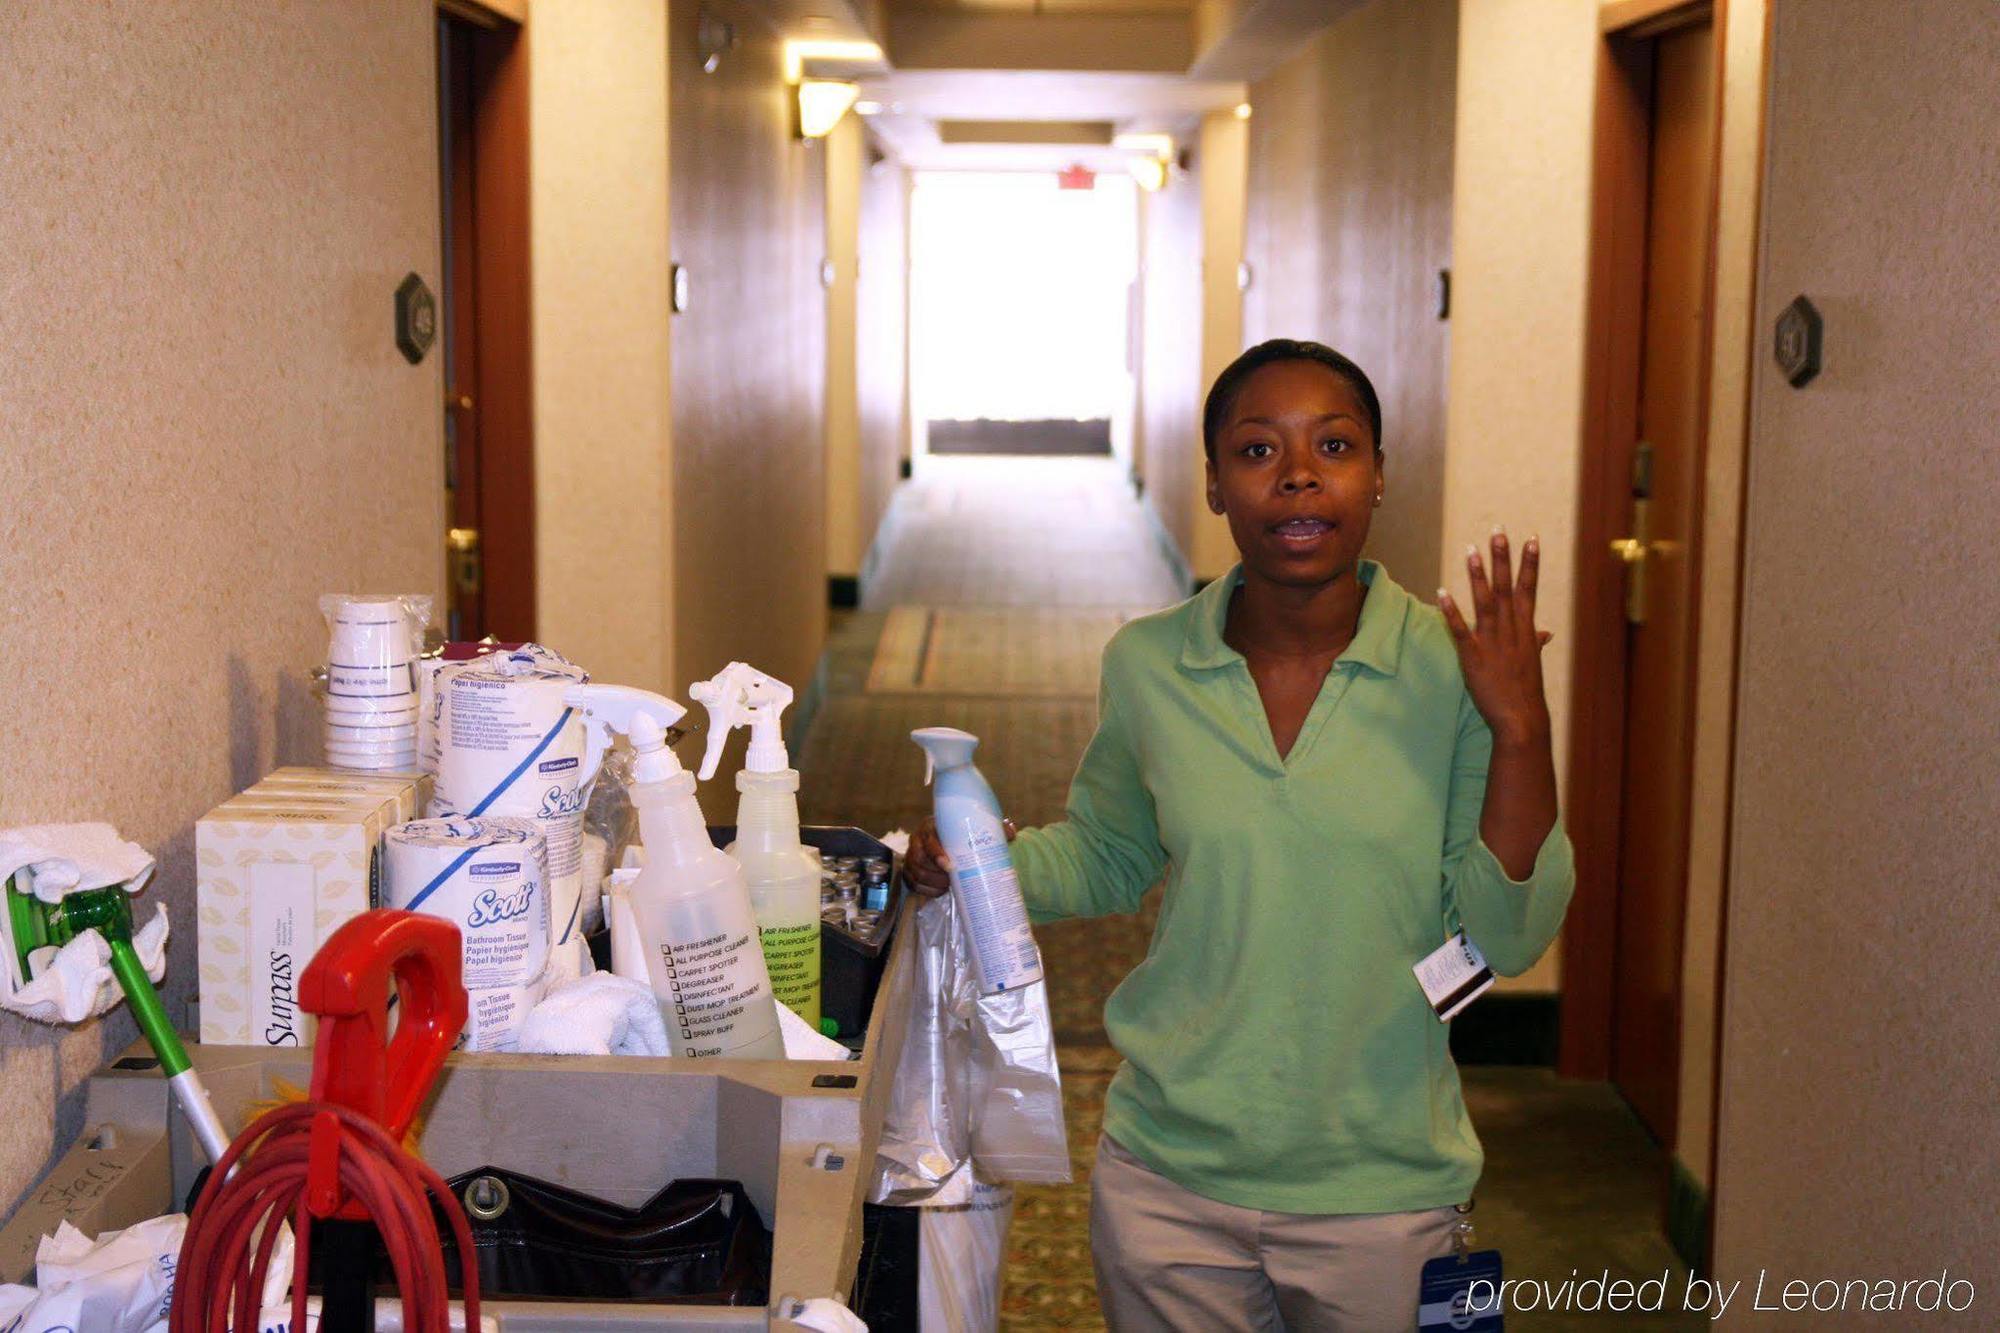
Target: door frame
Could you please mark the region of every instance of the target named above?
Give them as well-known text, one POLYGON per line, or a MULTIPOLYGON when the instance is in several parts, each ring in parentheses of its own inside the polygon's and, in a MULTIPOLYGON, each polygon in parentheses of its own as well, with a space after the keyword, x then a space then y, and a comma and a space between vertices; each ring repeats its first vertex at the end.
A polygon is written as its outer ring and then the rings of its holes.
MULTIPOLYGON (((1713 127, 1718 141, 1712 159, 1706 227, 1706 264, 1692 477, 1699 493, 1704 489, 1710 397, 1727 0, 1609 0, 1600 9, 1591 193, 1591 238, 1586 309, 1585 386, 1575 557, 1575 608, 1571 665, 1573 707, 1568 748, 1566 816, 1575 847, 1577 889, 1563 929, 1563 972, 1557 1069, 1562 1076, 1604 1081, 1611 1073, 1627 671, 1624 570, 1605 554, 1630 522, 1630 478, 1639 402, 1651 138, 1651 40, 1692 23, 1710 22, 1714 45, 1713 127)), ((1704 506, 1698 506, 1690 537, 1691 599, 1699 607, 1704 506)), ((1697 616, 1689 659, 1687 716, 1693 718, 1701 626, 1697 616)), ((1694 728, 1682 738, 1684 768, 1692 782, 1694 728)))
POLYGON ((481 582, 486 624, 502 628, 509 639, 532 639, 536 632, 536 534, 532 363, 528 39, 526 0, 436 0, 436 15, 463 25, 473 39, 473 157, 478 166, 473 187, 473 303, 479 313, 474 352, 480 459, 481 582))

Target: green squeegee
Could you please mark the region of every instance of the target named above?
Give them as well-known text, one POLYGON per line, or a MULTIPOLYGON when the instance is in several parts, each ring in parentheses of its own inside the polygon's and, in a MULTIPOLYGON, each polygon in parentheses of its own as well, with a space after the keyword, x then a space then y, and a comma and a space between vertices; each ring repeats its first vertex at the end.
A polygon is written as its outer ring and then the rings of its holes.
POLYGON ((121 885, 70 893, 57 903, 45 903, 26 891, 19 873, 7 885, 7 925, 18 975, 24 984, 30 977, 30 955, 39 948, 64 945, 88 929, 96 929, 110 948, 110 966, 142 1030, 162 1065, 179 1106, 190 1121, 211 1162, 219 1161, 230 1142, 177 1033, 168 1019, 159 996, 133 946, 133 924, 128 895, 121 885))

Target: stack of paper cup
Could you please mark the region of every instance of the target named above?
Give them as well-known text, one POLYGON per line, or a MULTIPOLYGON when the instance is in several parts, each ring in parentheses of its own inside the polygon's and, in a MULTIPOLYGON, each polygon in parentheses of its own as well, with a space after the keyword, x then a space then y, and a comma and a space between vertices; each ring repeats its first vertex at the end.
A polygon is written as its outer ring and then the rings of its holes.
POLYGON ((321 599, 330 629, 325 707, 324 746, 330 766, 364 770, 414 770, 417 766, 418 699, 413 664, 417 654, 417 630, 408 598, 331 595, 321 599))

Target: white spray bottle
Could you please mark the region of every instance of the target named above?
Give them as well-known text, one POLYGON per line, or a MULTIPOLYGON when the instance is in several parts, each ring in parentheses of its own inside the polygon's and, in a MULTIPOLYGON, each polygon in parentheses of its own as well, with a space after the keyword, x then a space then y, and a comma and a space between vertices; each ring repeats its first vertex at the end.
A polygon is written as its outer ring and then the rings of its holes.
POLYGON ((1041 960, 1012 862, 998 800, 972 760, 979 738, 961 730, 934 726, 911 732, 912 738, 926 753, 926 783, 935 781, 933 797, 936 830, 953 865, 950 874, 953 893, 965 915, 984 995, 1016 990, 1043 980, 1041 960))
POLYGON ((686 711, 660 695, 617 687, 579 686, 567 701, 584 713, 594 749, 608 744, 613 729, 628 736, 636 756, 629 790, 646 852, 644 867, 625 889, 653 991, 663 1011, 674 1055, 693 1058, 783 1059, 783 1046, 743 870, 736 861, 712 845, 695 794, 695 783, 666 744, 665 733, 686 711))
POLYGON ((817 1030, 821 1014, 820 854, 801 842, 797 794, 801 776, 790 765, 781 730, 781 714, 794 699, 792 688, 744 663, 734 661, 712 679, 690 685, 689 694, 709 710, 711 728, 699 778, 712 779, 731 730, 748 725, 751 735, 745 767, 735 775, 739 800, 737 839, 726 849, 745 869, 765 961, 776 997, 817 1030))

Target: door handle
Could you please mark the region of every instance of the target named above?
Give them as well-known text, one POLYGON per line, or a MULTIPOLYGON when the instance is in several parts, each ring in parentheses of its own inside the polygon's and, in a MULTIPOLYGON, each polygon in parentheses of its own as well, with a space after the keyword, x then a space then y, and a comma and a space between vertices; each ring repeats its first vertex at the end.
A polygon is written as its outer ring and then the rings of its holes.
POLYGON ((1655 554, 1655 544, 1647 540, 1649 500, 1639 499, 1634 501, 1634 535, 1609 541, 1610 550, 1623 566, 1626 587, 1625 614, 1628 624, 1639 625, 1646 623, 1649 557, 1655 554))
POLYGON ((448 530, 447 542, 453 579, 457 589, 462 595, 476 595, 480 590, 482 579, 482 561, 479 529, 454 527, 448 530))

